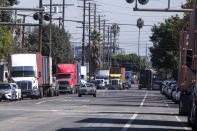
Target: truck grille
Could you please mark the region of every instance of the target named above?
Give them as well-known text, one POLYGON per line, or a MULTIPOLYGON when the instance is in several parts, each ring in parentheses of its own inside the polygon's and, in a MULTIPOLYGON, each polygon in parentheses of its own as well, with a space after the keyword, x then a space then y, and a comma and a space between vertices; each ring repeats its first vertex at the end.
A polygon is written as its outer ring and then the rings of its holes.
POLYGON ((23 91, 24 90, 32 90, 32 83, 29 81, 19 81, 21 82, 17 82, 18 87, 23 91))

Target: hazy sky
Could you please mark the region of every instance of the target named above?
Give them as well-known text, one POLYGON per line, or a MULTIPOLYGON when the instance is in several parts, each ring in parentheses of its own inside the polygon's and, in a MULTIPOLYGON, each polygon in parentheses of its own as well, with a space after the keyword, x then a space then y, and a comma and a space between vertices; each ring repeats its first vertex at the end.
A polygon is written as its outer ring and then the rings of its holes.
MULTIPOLYGON (((126 0, 93 0, 97 3, 98 7, 98 13, 103 16, 106 16, 102 18, 108 20, 109 20, 108 23, 131 24, 136 24, 137 19, 141 17, 144 21, 145 25, 150 25, 159 24, 159 23, 164 21, 164 19, 176 14, 177 13, 157 12, 139 12, 133 11, 134 4, 129 4, 124 1, 126 0)), ((120 32, 119 41, 120 47, 125 48, 127 54, 128 53, 137 53, 138 30, 139 29, 135 26, 120 26, 120 32)), ((83 5, 83 1, 81 0, 66 0, 67 5, 68 4, 74 4, 74 6, 70 6, 66 8, 65 20, 66 19, 71 20, 82 20, 82 8, 78 7, 83 5)), ((72 37, 71 41, 75 43, 75 45, 81 45, 82 29, 77 27, 81 27, 81 24, 79 24, 71 22, 65 22, 65 29, 69 31, 72 35, 72 37)), ((146 45, 147 42, 149 48, 153 44, 151 43, 149 38, 151 35, 151 27, 149 27, 145 26, 141 31, 140 54, 141 55, 145 55, 146 45)), ((148 0, 150 1, 147 5, 143 6, 140 6, 141 8, 145 7, 146 8, 166 8, 167 6, 167 1, 169 0, 148 0)), ((34 7, 38 7, 39 1, 40 0, 20 0, 20 5, 19 3, 18 7, 28 7, 32 8, 34 7)), ((174 8, 180 8, 181 4, 185 4, 186 0, 171 0, 171 7, 174 8)), ((53 3, 62 3, 62 0, 53 0, 53 3)), ((43 0, 44 5, 45 4, 49 4, 49 0, 43 0)), ((60 16, 59 15, 57 14, 52 17, 56 18, 60 16)), ((30 22, 35 22, 30 18, 27 20, 30 22)), ((182 16, 182 13, 179 13, 180 16, 182 16)), ((54 23, 59 23, 56 21, 54 21, 54 23)), ((32 12, 31 12, 27 14, 32 14, 32 12)))

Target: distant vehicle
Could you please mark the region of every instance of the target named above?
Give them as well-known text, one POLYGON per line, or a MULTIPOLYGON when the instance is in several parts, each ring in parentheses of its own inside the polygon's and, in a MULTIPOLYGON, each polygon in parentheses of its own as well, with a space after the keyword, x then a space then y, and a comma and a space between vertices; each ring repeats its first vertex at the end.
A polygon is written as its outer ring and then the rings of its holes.
POLYGON ((5 100, 16 100, 17 95, 16 97, 16 91, 14 87, 9 83, 5 83, 7 84, 0 84, 0 101, 4 99, 5 100))
POLYGON ((22 97, 28 97, 33 99, 36 98, 36 99, 41 98, 44 96, 51 96, 52 90, 52 58, 47 56, 41 56, 43 55, 36 53, 38 54, 13 54, 11 55, 10 64, 10 80, 17 84, 22 91, 22 97))
POLYGON ((172 93, 177 87, 178 89, 178 85, 175 81, 175 83, 170 83, 168 88, 167 95, 169 98, 172 98, 172 93))
POLYGON ((57 67, 56 79, 59 81, 64 81, 65 83, 65 81, 69 82, 69 84, 71 87, 70 93, 74 93, 78 92, 75 90, 77 90, 76 87, 77 84, 80 84, 81 80, 80 81, 81 74, 80 69, 81 71, 81 67, 78 66, 80 65, 74 64, 58 64, 57 67))
POLYGON ((53 81, 54 93, 55 96, 59 96, 59 84, 57 80, 56 81, 56 77, 53 77, 53 81))
POLYGON ((139 89, 143 88, 152 89, 152 71, 150 70, 144 70, 140 71, 139 85, 139 89))
POLYGON ((102 82, 101 85, 102 83, 102 88, 106 88, 109 83, 109 70, 100 70, 96 73, 95 78, 95 80, 98 80, 102 82))
POLYGON ((59 92, 62 93, 70 93, 74 94, 75 93, 74 90, 73 91, 71 85, 69 81, 63 81, 65 80, 61 81, 58 81, 59 87, 59 92))
POLYGON ((114 90, 121 90, 125 88, 125 81, 126 83, 125 76, 125 68, 115 67, 111 67, 110 70, 110 77, 109 88, 107 89, 114 90))
POLYGON ((95 85, 96 89, 101 89, 100 84, 99 85, 100 81, 94 80, 93 80, 88 83, 93 83, 95 85))
POLYGON ((22 94, 21 90, 16 83, 11 83, 11 84, 14 88, 16 92, 16 98, 17 100, 21 100, 22 98, 22 94))
POLYGON ((174 102, 178 102, 179 100, 177 99, 179 99, 177 95, 178 95, 179 91, 178 85, 175 85, 172 91, 172 99, 174 102))
MULTIPOLYGON (((81 66, 81 84, 83 84, 87 83, 87 67, 85 66, 81 66)), ((79 84, 80 84, 80 83, 79 82, 79 84)))
POLYGON ((93 97, 96 97, 96 89, 94 85, 95 84, 90 83, 86 83, 86 84, 80 86, 78 93, 78 96, 81 97, 83 96, 81 95, 93 95, 93 97))
POLYGON ((161 82, 159 81, 154 81, 152 85, 152 89, 155 90, 160 90, 160 88, 161 82))
POLYGON ((132 80, 132 72, 130 71, 126 71, 125 75, 126 81, 125 87, 127 88, 131 88, 132 80))

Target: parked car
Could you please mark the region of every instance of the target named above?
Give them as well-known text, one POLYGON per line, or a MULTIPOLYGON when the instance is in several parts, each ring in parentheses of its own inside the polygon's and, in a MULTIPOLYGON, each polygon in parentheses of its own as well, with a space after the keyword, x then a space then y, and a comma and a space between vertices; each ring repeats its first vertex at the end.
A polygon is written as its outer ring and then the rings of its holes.
POLYGON ((155 90, 160 90, 161 81, 153 81, 152 89, 155 90))
POLYGON ((21 100, 22 98, 22 91, 21 90, 16 83, 11 83, 11 84, 14 88, 16 92, 16 98, 17 100, 21 100))
POLYGON ((4 83, 6 84, 0 84, 0 101, 4 99, 5 100, 16 100, 16 91, 14 87, 9 83, 4 83))
POLYGON ((179 90, 178 89, 178 85, 174 85, 173 89, 172 90, 172 100, 175 102, 177 102, 176 98, 177 96, 177 94, 179 90))
POLYGON ((168 98, 172 99, 170 98, 172 98, 172 93, 178 85, 179 84, 172 82, 174 83, 171 83, 168 85, 167 94, 166 94, 168 98))
POLYGON ((54 88, 54 94, 55 96, 59 96, 59 84, 57 80, 56 81, 56 77, 53 77, 52 81, 53 80, 52 84, 54 88))
POLYGON ((91 83, 87 83, 85 84, 80 86, 78 93, 78 96, 81 97, 83 96, 81 95, 93 95, 93 97, 96 97, 96 90, 95 86, 91 83))

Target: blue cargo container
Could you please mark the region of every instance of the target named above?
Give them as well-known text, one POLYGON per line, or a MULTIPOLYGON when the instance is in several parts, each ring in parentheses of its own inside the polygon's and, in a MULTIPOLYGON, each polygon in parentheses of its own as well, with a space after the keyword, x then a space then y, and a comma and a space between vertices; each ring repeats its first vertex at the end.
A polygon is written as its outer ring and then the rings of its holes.
POLYGON ((125 84, 126 88, 131 88, 132 80, 132 72, 130 71, 126 71, 125 75, 126 79, 126 86, 125 84))

